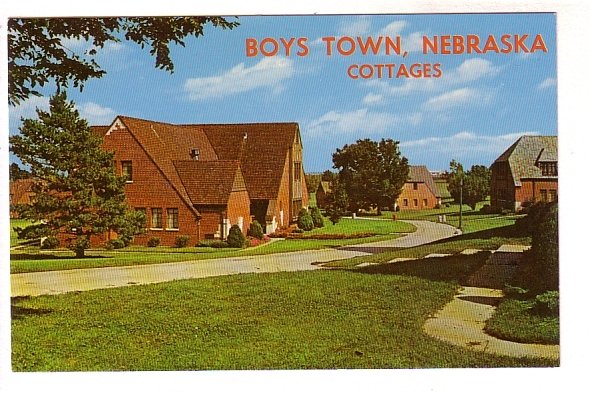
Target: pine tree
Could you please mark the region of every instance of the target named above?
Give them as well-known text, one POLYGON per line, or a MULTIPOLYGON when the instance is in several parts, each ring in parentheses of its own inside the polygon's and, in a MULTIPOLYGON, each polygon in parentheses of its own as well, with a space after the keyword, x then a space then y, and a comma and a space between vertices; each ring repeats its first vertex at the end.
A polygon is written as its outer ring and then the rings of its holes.
POLYGON ((20 209, 21 217, 31 219, 38 222, 37 226, 53 234, 60 232, 75 234, 75 240, 71 242, 70 248, 75 251, 78 258, 84 256, 84 250, 89 247, 91 235, 98 235, 111 230, 129 236, 140 232, 142 225, 138 212, 134 212, 126 205, 124 190, 125 178, 116 175, 114 168, 113 154, 102 149, 100 138, 92 134, 87 122, 79 116, 74 103, 68 101, 65 93, 58 94, 50 98, 50 108, 48 112, 37 110, 38 119, 23 119, 20 135, 10 136, 11 151, 28 167, 34 180, 33 191, 35 195, 31 204, 20 209))

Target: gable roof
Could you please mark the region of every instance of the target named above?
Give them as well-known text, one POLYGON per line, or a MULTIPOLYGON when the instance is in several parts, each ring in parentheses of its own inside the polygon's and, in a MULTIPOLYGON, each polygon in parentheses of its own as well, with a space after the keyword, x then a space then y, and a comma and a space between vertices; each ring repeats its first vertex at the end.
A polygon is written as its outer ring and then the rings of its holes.
POLYGON ((277 198, 288 152, 298 135, 299 129, 297 123, 252 123, 250 124, 203 125, 199 126, 207 136, 219 159, 224 160, 239 159, 250 197, 254 199, 273 199, 277 198))
MULTIPOLYGON (((194 193, 193 183, 188 180, 188 164, 179 163, 177 168, 175 162, 189 161, 196 162, 191 156, 191 150, 195 148, 199 150, 199 162, 218 161, 235 161, 239 163, 241 175, 246 186, 251 199, 272 199, 277 198, 289 150, 299 135, 298 123, 258 123, 236 124, 173 124, 153 121, 124 116, 118 116, 110 126, 92 126, 93 133, 106 137, 111 132, 115 132, 118 124, 126 127, 167 179, 187 203, 195 203, 191 200, 213 200, 209 197, 194 193)), ((205 173, 205 177, 213 178, 212 173, 205 173)), ((200 170, 203 165, 196 164, 194 168, 200 170)), ((221 171, 215 171, 221 176, 221 171)))
POLYGON ((522 136, 501 155, 493 163, 508 162, 515 186, 521 186, 521 179, 530 178, 558 178, 555 176, 543 176, 541 170, 538 165, 539 162, 557 162, 557 136, 522 136))
POLYGON ((441 194, 433 179, 432 174, 428 171, 427 167, 423 165, 417 166, 409 166, 409 171, 408 178, 407 182, 414 182, 425 183, 428 188, 432 193, 435 197, 440 198, 441 194))
POLYGON ((245 190, 242 174, 238 161, 219 160, 215 161, 210 161, 193 160, 189 161, 173 161, 174 165, 185 189, 192 203, 196 205, 223 205, 227 204, 232 191, 236 191, 245 190))

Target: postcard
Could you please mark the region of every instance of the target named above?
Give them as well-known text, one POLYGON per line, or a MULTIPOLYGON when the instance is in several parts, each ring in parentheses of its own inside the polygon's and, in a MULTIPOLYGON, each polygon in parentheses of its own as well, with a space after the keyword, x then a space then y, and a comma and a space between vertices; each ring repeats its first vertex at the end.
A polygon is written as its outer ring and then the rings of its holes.
POLYGON ((10 370, 17 377, 49 372, 159 372, 330 370, 534 369, 550 371, 560 367, 559 182, 562 153, 558 127, 557 14, 553 12, 474 13, 367 13, 324 15, 9 17, 7 23, 8 63, 10 278, 10 370))

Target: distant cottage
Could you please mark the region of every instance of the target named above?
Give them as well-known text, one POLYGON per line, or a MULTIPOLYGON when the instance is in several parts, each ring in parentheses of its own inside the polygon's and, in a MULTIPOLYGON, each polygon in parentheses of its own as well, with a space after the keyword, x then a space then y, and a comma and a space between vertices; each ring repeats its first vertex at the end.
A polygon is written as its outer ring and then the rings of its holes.
POLYGON ((409 172, 408 179, 404 185, 401 193, 396 202, 396 206, 401 210, 431 209, 441 204, 441 193, 434 180, 432 175, 428 170, 426 166, 409 166, 409 172))
POLYGON ((557 201, 558 179, 557 136, 522 136, 501 155, 495 160, 491 167, 492 176, 491 185, 491 203, 492 207, 518 211, 529 204, 540 201, 547 202, 557 201))
POLYGON ((162 245, 172 245, 178 235, 189 235, 192 244, 203 239, 225 239, 232 225, 237 224, 245 234, 254 218, 260 223, 267 234, 293 223, 301 207, 308 207, 308 196, 303 167, 303 150, 298 123, 216 124, 172 124, 120 116, 109 126, 92 127, 93 132, 103 138, 103 149, 114 152, 116 170, 127 178, 125 193, 129 205, 145 213, 147 220, 147 233, 136 237, 136 243, 145 244, 150 237, 159 237, 162 245))

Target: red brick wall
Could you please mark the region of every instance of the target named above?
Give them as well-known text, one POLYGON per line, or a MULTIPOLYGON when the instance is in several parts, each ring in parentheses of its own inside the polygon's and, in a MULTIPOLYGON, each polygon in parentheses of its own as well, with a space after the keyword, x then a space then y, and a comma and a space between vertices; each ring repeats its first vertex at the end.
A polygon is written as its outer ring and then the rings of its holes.
POLYGON ((516 200, 520 202, 538 202, 542 200, 541 190, 547 190, 548 198, 550 194, 549 190, 557 191, 558 187, 558 183, 557 180, 536 180, 533 179, 529 180, 521 180, 521 187, 516 188, 516 200))
POLYGON ((397 204, 400 208, 400 210, 408 210, 431 209, 435 207, 437 203, 437 198, 430 190, 425 183, 417 183, 417 190, 414 190, 414 183, 406 183, 403 188, 401 194, 397 200, 397 204), (403 202, 407 199, 407 205, 403 202), (417 202, 417 207, 414 202, 415 201, 417 202), (424 200, 426 200, 426 204, 424 204, 424 200))
POLYGON ((292 216, 293 214, 297 215, 298 212, 293 213, 291 207, 290 177, 291 175, 290 170, 291 160, 286 158, 282 174, 280 187, 277 200, 274 214, 276 218, 278 228, 281 227, 280 218, 280 210, 282 206, 283 212, 283 227, 287 227, 292 220, 292 216))
POLYGON ((115 160, 116 170, 121 174, 121 160, 132 160, 133 174, 132 183, 125 184, 125 192, 128 204, 135 208, 145 208, 147 215, 147 233, 135 237, 134 244, 145 245, 150 237, 159 237, 162 245, 173 245, 177 235, 187 235, 191 238, 189 244, 195 244, 198 240, 198 228, 194 211, 177 193, 135 139, 126 129, 113 131, 110 135, 105 136, 103 146, 106 150, 115 151, 115 160), (167 229, 167 208, 178 208, 179 216, 179 230, 167 229), (162 208, 163 229, 157 230, 151 229, 151 208, 162 208))
POLYGON ((250 210, 250 201, 247 190, 242 191, 236 191, 231 193, 228 203, 227 208, 227 212, 231 225, 238 223, 238 218, 241 217, 243 218, 242 232, 246 235, 248 229, 249 229, 251 221, 250 210))

